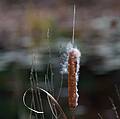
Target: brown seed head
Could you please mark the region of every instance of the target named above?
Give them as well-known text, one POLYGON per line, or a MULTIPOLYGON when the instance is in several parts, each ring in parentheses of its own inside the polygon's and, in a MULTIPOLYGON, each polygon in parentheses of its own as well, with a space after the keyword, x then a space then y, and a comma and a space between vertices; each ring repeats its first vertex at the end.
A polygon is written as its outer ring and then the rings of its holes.
POLYGON ((72 50, 69 52, 68 67, 68 99, 69 107, 70 109, 74 109, 77 105, 76 98, 77 98, 77 94, 76 91, 77 93, 76 88, 77 90, 76 86, 77 88, 76 84, 77 78, 76 80, 77 68, 77 57, 74 50, 72 50))

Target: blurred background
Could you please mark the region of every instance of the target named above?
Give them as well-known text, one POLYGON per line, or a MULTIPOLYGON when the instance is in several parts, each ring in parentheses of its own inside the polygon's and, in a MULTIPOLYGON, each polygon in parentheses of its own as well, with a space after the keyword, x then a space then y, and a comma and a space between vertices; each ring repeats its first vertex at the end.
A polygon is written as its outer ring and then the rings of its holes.
MULTIPOLYGON (((66 49, 66 45, 71 41, 72 35, 73 4, 74 2, 77 8, 76 15, 75 40, 75 43, 80 50, 82 55, 81 59, 80 68, 79 82, 78 86, 79 92, 79 105, 76 109, 75 114, 77 119, 98 119, 102 117, 104 119, 118 119, 120 114, 120 97, 119 93, 120 89, 120 24, 120 0, 75 0, 73 3, 73 0, 4 0, 0 0, 0 119, 25 119, 29 118, 29 110, 24 107, 22 100, 23 93, 30 87, 30 79, 29 81, 31 67, 34 66, 35 71, 38 73, 38 82, 40 86, 44 88, 45 80, 45 75, 51 73, 51 69, 49 70, 50 65, 52 65, 53 82, 54 92, 54 97, 57 97, 60 87, 62 81, 63 85, 61 89, 61 93, 59 101, 58 101, 63 109, 68 116, 70 112, 67 105, 67 74, 63 74, 63 81, 61 75, 61 64, 64 62, 65 58, 63 55, 66 49), (47 33, 48 27, 50 30, 49 41, 47 38, 47 33), (33 57, 34 52, 36 57, 34 60, 33 57), (117 111, 118 115, 116 116, 115 110, 117 111)), ((44 110, 50 113, 46 113, 45 119, 53 119, 50 111, 46 109, 48 105, 46 103, 44 110)), ((35 119, 34 114, 33 115, 32 119, 35 119)), ((48 75, 48 80, 50 77, 48 75)), ((44 95, 42 99, 44 99, 44 95)))

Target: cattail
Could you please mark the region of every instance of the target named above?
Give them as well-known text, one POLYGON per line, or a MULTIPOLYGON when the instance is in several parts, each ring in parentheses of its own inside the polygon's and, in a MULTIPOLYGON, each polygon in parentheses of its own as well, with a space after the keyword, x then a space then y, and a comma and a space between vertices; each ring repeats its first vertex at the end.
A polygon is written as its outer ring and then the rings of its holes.
POLYGON ((81 55, 79 50, 75 48, 71 48, 68 52, 68 102, 70 110, 74 110, 75 108, 78 104, 78 98, 79 96, 77 92, 78 91, 77 87, 78 77, 79 67, 80 57, 81 55))

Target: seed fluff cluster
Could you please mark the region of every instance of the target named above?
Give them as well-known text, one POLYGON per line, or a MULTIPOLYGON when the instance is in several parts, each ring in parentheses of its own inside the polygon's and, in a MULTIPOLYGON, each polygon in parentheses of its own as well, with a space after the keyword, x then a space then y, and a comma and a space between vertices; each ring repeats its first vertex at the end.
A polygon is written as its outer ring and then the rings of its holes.
POLYGON ((80 62, 80 58, 81 54, 79 50, 76 48, 75 49, 71 43, 70 42, 67 46, 67 51, 66 55, 67 54, 65 63, 63 64, 63 68, 62 72, 63 71, 62 73, 68 73, 68 102, 70 109, 74 109, 78 104, 78 96, 79 98, 77 86, 78 82, 79 75, 78 72, 79 74, 80 62))

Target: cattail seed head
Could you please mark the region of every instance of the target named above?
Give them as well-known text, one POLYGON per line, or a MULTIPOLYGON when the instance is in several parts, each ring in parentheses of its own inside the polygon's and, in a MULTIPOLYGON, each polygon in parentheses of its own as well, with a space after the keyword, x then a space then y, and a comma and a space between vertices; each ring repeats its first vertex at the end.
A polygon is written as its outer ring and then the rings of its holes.
POLYGON ((80 58, 81 54, 79 50, 75 48, 71 48, 68 52, 68 99, 69 107, 72 111, 78 104, 78 98, 79 96, 77 92, 78 91, 77 87, 78 77, 79 66, 80 58))

